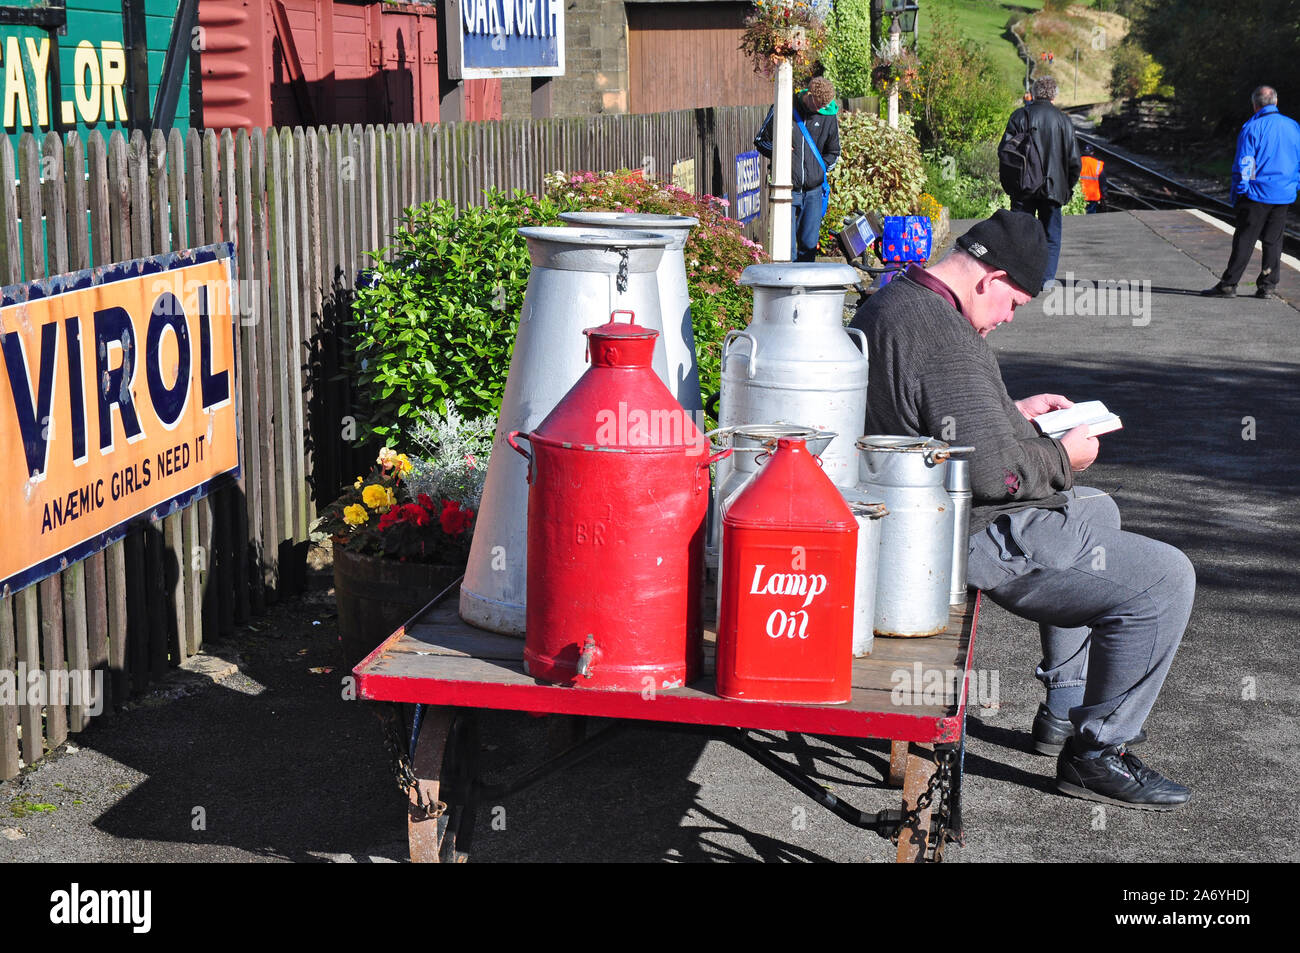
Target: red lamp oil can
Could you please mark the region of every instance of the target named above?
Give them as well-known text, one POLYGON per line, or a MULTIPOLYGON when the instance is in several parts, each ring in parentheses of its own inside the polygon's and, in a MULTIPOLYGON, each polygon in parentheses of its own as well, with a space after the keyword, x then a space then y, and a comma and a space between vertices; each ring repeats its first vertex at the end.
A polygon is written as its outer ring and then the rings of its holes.
POLYGON ((838 489, 824 473, 801 439, 781 438, 770 460, 730 506, 723 521, 723 559, 717 647, 716 691, 722 697, 773 702, 843 704, 851 699, 853 616, 858 525, 838 489))
POLYGON ((586 329, 591 366, 532 434, 511 433, 510 445, 529 458, 525 663, 528 674, 543 681, 592 688, 643 692, 679 687, 696 678, 702 663, 701 596, 705 515, 708 507, 710 450, 708 440, 651 368, 657 330, 612 320, 607 325, 586 329), (518 446, 517 438, 529 441, 532 454, 518 446))

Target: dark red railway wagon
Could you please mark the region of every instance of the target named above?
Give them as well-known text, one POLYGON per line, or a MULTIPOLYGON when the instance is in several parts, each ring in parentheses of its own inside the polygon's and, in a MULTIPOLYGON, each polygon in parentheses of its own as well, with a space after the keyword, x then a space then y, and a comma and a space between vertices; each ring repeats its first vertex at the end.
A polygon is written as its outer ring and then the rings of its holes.
MULTIPOLYGON (((439 120, 441 70, 436 4, 426 3, 346 2, 342 0, 199 0, 199 20, 202 49, 200 57, 203 125, 210 128, 248 128, 278 125, 432 122, 439 120)), ((464 119, 475 120, 501 118, 501 81, 479 80, 464 83, 464 119)))

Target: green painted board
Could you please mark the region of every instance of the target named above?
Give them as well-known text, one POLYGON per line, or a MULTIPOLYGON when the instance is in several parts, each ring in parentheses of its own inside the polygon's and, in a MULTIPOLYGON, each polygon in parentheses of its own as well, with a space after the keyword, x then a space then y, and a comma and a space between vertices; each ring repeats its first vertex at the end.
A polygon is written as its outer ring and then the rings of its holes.
MULTIPOLYGON (((62 117, 66 128, 75 128, 84 133, 96 129, 106 136, 118 128, 126 134, 132 126, 126 76, 128 69, 121 0, 68 0, 66 35, 56 37, 61 84, 56 92, 49 72, 54 49, 50 33, 35 27, 0 25, 0 122, 17 145, 17 135, 27 130, 40 136, 53 127, 56 117, 62 117)), ((149 80, 148 103, 152 109, 179 0, 145 0, 145 29, 149 80)), ((184 133, 190 126, 191 98, 186 67, 172 125, 184 133)), ((38 5, 31 0, 0 0, 0 6, 25 7, 38 5)))

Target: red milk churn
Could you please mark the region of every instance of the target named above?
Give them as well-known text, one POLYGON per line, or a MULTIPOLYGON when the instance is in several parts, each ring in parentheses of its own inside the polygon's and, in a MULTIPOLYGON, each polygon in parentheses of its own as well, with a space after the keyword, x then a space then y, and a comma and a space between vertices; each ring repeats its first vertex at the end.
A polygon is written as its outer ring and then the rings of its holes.
POLYGON ((679 687, 697 677, 702 651, 700 612, 704 526, 709 490, 709 443, 651 367, 658 331, 614 320, 609 323, 586 331, 591 366, 532 434, 510 433, 510 445, 529 458, 525 665, 530 676, 546 681, 597 689, 644 691, 679 687), (527 439, 533 448, 530 455, 515 440, 527 439))
POLYGON ((850 701, 855 573, 858 524, 839 491, 800 439, 780 438, 773 456, 729 507, 723 521, 722 591, 718 624, 716 690, 722 697, 775 702, 836 704, 850 701))

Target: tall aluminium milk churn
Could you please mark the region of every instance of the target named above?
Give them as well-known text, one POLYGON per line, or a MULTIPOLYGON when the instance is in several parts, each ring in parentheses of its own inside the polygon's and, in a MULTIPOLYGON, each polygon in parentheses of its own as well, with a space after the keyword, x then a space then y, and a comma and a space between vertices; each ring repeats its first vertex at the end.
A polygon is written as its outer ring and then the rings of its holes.
POLYGON ((703 411, 687 278, 683 250, 691 230, 699 223, 695 217, 641 213, 605 212, 566 212, 559 215, 562 221, 589 229, 631 229, 665 235, 671 238, 656 274, 663 320, 663 345, 667 362, 668 386, 680 404, 690 412, 703 411))
POLYGON ((971 448, 954 448, 933 438, 890 435, 867 435, 856 441, 861 454, 859 489, 871 499, 883 503, 889 512, 882 524, 876 596, 874 634, 880 636, 927 636, 944 632, 948 622, 954 524, 953 503, 945 488, 947 461, 952 453, 968 452, 971 448))
POLYGON ((701 595, 704 527, 709 489, 709 442, 650 367, 658 331, 613 321, 587 331, 592 366, 532 434, 509 434, 510 444, 529 460, 527 622, 524 661, 527 673, 544 681, 635 692, 679 687, 694 679, 702 664, 701 595), (526 439, 532 452, 519 446, 526 439))
POLYGON ((853 631, 853 657, 863 657, 869 655, 873 647, 875 602, 882 522, 888 512, 883 504, 871 501, 861 490, 841 488, 841 493, 858 523, 859 528, 855 577, 855 601, 853 631))
MULTIPOLYGON (((507 436, 513 431, 529 432, 538 426, 588 368, 582 349, 573 345, 583 330, 617 310, 631 310, 642 327, 662 330, 656 273, 669 239, 643 232, 556 227, 520 228, 527 242, 532 265, 497 426, 493 449, 460 598, 460 616, 475 626, 507 634, 523 635, 525 624, 528 492, 525 462, 507 449, 507 436)), ((662 380, 668 381, 663 347, 656 343, 652 367, 662 380)))
MULTIPOLYGON (((865 415, 868 369, 866 337, 858 330, 844 328, 843 313, 846 287, 857 281, 857 272, 846 264, 816 263, 753 264, 743 271, 739 284, 754 287, 754 318, 744 331, 730 331, 723 343, 719 427, 766 423, 777 420, 794 421, 838 434, 821 455, 822 470, 836 486, 852 487, 857 482, 857 455, 853 441, 861 432, 865 415)), ((719 468, 719 481, 725 477, 726 464, 719 468)))
POLYGON ((773 702, 839 704, 851 701, 853 606, 858 525, 845 502, 801 440, 781 437, 773 454, 728 509, 723 530, 722 596, 717 634, 716 691, 722 697, 773 702))

